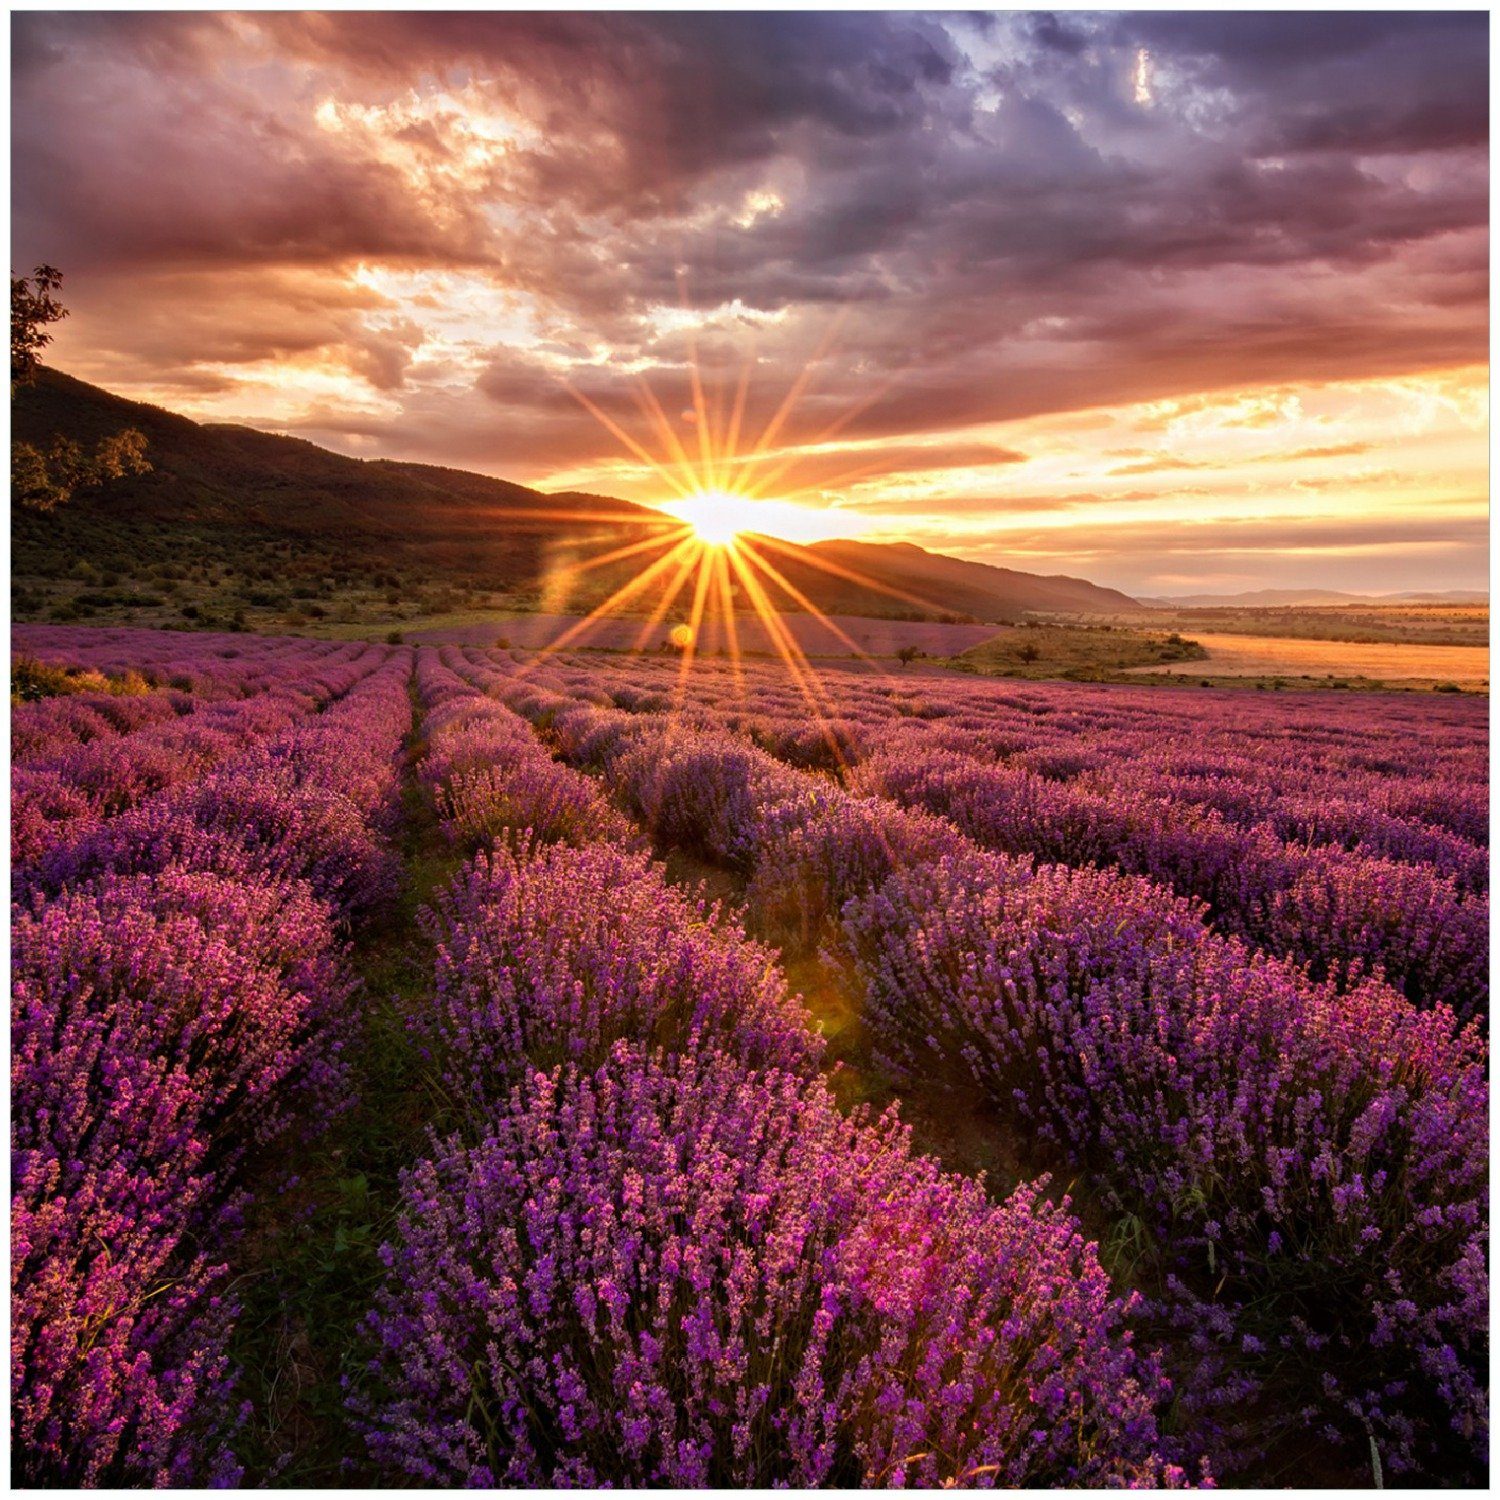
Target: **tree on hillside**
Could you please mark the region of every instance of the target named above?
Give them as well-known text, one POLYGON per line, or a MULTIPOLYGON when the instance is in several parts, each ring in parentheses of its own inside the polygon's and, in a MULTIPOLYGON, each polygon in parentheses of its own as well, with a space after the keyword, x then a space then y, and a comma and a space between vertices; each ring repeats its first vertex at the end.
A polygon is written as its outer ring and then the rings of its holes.
POLYGON ((98 487, 130 474, 150 473, 152 466, 146 457, 147 439, 138 429, 128 428, 101 439, 89 455, 78 442, 58 434, 45 453, 28 442, 12 444, 12 474, 13 496, 18 503, 44 512, 68 501, 77 490, 98 487))
POLYGON ((40 364, 40 351, 53 341, 46 328, 68 316, 68 312, 52 294, 61 288, 62 274, 53 267, 44 264, 36 267, 29 277, 11 277, 11 388, 31 383, 40 364))
MULTIPOLYGON (((68 501, 78 490, 98 487, 125 476, 149 472, 152 466, 146 458, 147 438, 136 428, 127 428, 99 440, 90 454, 76 441, 58 433, 45 451, 28 442, 12 443, 12 483, 15 502, 44 512, 68 501)), ((40 367, 40 351, 53 341, 47 329, 69 314, 53 294, 61 288, 62 273, 43 263, 28 276, 11 278, 11 385, 13 399, 18 388, 32 384, 40 367)))

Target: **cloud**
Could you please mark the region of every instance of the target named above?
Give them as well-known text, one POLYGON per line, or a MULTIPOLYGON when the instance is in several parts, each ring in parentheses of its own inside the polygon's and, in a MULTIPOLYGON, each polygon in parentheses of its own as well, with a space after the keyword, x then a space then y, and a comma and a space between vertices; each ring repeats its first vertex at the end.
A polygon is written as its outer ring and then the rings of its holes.
POLYGON ((1213 588, 1229 590, 1245 585, 1306 586, 1348 586, 1393 590, 1409 586, 1486 588, 1487 520, 1478 517, 1454 523, 1411 518, 1331 524, 1318 520, 1217 522, 1197 527, 1151 522, 1136 525, 1013 533, 1000 545, 982 531, 960 527, 925 531, 914 538, 930 548, 959 551, 978 560, 1030 571, 1081 575, 1137 596, 1178 591, 1183 580, 1209 580, 1213 588))
POLYGON ((1352 441, 1340 443, 1229 456, 1216 460, 1190 458, 1175 454, 1153 453, 1113 467, 1108 472, 1115 477, 1194 470, 1235 470, 1248 465, 1273 464, 1297 464, 1312 460, 1359 456, 1375 450, 1375 444, 1367 441, 1352 441))
MULTIPOLYGON (((758 432, 811 359, 816 371, 779 443, 838 429, 838 441, 890 446, 877 472, 900 477, 934 433, 1212 392, 1443 369, 1487 358, 1488 174, 1487 18, 1481 14, 825 13, 259 13, 19 14, 13 28, 14 255, 62 265, 74 316, 58 338, 58 362, 123 390, 357 446, 474 465, 532 480, 620 456, 619 444, 565 394, 563 376, 616 416, 637 420, 636 380, 647 377, 670 415, 687 407, 694 358, 726 401, 753 360, 744 430, 758 432)), ((810 459, 802 483, 831 484, 839 457, 810 459)))

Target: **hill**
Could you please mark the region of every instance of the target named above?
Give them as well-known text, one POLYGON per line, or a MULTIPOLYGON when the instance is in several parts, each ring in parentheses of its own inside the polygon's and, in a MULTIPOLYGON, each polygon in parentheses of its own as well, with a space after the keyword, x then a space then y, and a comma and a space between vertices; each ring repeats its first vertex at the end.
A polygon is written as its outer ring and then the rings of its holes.
POLYGON ((1137 601, 1118 591, 1062 575, 1037 575, 933 553, 911 543, 884 544, 850 541, 813 542, 808 550, 886 586, 944 602, 945 608, 989 620, 1006 620, 1027 612, 1080 613, 1112 613, 1138 609, 1137 601))
MULTIPOLYGON (((57 618, 284 628, 318 620, 396 623, 463 608, 587 609, 606 598, 659 555, 651 546, 615 564, 574 569, 634 541, 672 540, 672 524, 651 508, 593 494, 543 492, 484 475, 426 464, 350 458, 295 438, 228 424, 206 424, 108 392, 47 369, 12 401, 14 437, 44 447, 59 433, 87 445, 130 425, 146 434, 153 472, 121 481, 45 514, 13 509, 13 614, 18 618, 57 618)), ((837 542, 767 551, 793 587, 824 611, 877 617, 1013 619, 1028 610, 1119 610, 1136 608, 1126 596, 1074 579, 1046 578, 941 556, 913 546, 837 542)), ((772 587, 775 602, 795 608, 793 597, 772 587)))

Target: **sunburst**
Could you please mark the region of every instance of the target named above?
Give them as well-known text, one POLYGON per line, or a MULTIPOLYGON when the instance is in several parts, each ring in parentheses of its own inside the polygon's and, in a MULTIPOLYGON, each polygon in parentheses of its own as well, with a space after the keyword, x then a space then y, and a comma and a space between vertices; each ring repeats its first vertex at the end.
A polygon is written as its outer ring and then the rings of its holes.
MULTIPOLYGON (((850 652, 891 682, 885 667, 872 658, 785 573, 789 561, 812 567, 836 580, 881 593, 907 606, 937 612, 939 605, 871 577, 849 564, 784 539, 823 513, 789 502, 809 488, 794 483, 799 451, 828 441, 884 393, 886 385, 858 400, 804 444, 787 444, 782 437, 832 340, 831 332, 751 441, 744 440, 753 363, 746 361, 730 399, 722 389, 708 390, 698 365, 696 344, 690 341, 688 406, 682 415, 692 434, 679 433, 657 393, 642 375, 634 383, 636 406, 649 431, 645 438, 566 381, 566 388, 663 487, 661 530, 570 568, 573 577, 639 556, 640 568, 533 658, 532 665, 567 647, 582 644, 598 622, 654 602, 632 649, 645 650, 679 600, 688 599, 687 618, 672 627, 666 642, 680 653, 678 707, 709 624, 727 651, 739 691, 744 691, 737 611, 754 615, 838 758, 839 751, 828 720, 833 698, 783 614, 783 607, 813 617, 850 652)), ((823 520, 821 535, 835 536, 840 528, 823 520)))
POLYGON ((732 547, 740 535, 753 529, 756 521, 754 504, 741 496, 721 489, 707 489, 691 495, 686 499, 663 506, 664 511, 690 526, 696 539, 711 547, 732 547))

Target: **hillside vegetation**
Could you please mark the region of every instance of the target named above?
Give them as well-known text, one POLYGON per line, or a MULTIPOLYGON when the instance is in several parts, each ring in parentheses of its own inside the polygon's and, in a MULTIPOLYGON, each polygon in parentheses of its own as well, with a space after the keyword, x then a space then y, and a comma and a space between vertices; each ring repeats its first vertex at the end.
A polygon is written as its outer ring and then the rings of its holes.
POLYGON ((1116 679, 1135 668, 1206 660, 1208 653, 1196 642, 1178 635, 1109 625, 1031 625, 1000 630, 992 639, 971 647, 944 664, 979 675, 1032 678, 1059 678, 1076 681, 1100 681, 1116 679))
POLYGON ((1166 628, 1196 633, 1205 632, 1367 644, 1420 644, 1432 646, 1480 646, 1488 644, 1488 604, 1438 604, 1342 605, 1191 608, 1152 611, 1152 621, 1166 628))
MULTIPOLYGON (((55 371, 46 370, 13 401, 15 438, 44 444, 60 433, 88 446, 128 425, 145 434, 152 468, 44 514, 14 508, 13 614, 18 618, 268 630, 298 629, 323 622, 397 627, 459 609, 591 609, 651 563, 655 548, 581 574, 569 569, 659 531, 663 550, 674 537, 657 512, 625 501, 578 493, 548 494, 487 476, 429 465, 348 458, 302 440, 230 425, 206 424, 111 394, 55 371)), ((1010 621, 1038 609, 1130 611, 1134 601, 1081 580, 1049 579, 947 558, 910 547, 830 542, 814 549, 778 544, 774 563, 797 590, 826 612, 883 617, 1010 621), (845 577, 852 568, 870 580, 868 585, 845 577)), ((647 590, 631 606, 649 612, 659 596, 647 590)), ((794 606, 772 586, 775 602, 794 606)))

